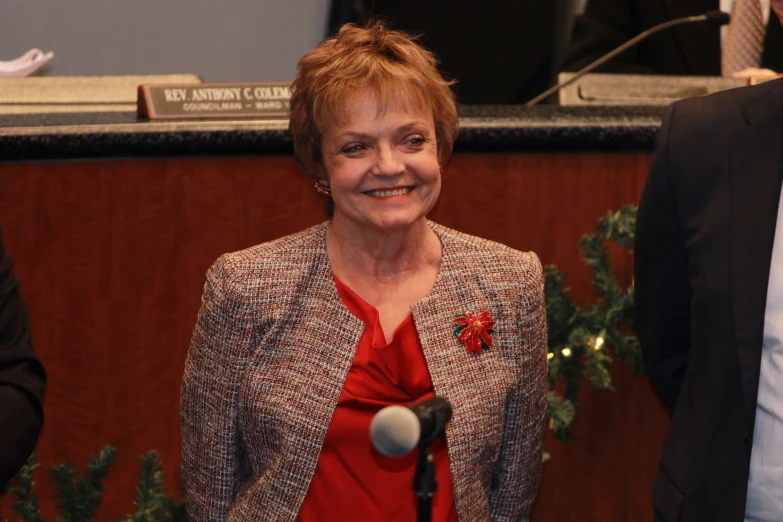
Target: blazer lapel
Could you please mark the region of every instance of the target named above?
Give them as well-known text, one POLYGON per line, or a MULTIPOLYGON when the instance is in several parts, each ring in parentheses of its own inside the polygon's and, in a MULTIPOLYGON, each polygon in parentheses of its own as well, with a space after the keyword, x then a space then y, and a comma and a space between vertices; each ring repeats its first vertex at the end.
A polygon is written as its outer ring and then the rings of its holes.
MULTIPOLYGON (((296 252, 303 258, 312 257, 307 269, 292 292, 302 300, 293 306, 299 326, 285 333, 278 334, 288 358, 279 363, 277 379, 300 387, 294 396, 281 391, 282 400, 278 398, 287 415, 292 417, 285 426, 294 433, 302 423, 307 425, 301 432, 308 433, 308 438, 297 438, 296 457, 287 464, 291 467, 288 480, 269 486, 278 489, 276 498, 285 500, 281 504, 289 507, 290 520, 294 519, 300 508, 315 472, 325 438, 365 326, 360 320, 353 316, 343 303, 337 290, 326 247, 327 222, 313 230, 312 237, 307 240, 309 251, 302 249, 296 252)), ((287 321, 281 321, 281 327, 288 329, 287 321)))
MULTIPOLYGON (((676 27, 668 30, 672 31, 685 61, 691 74, 704 74, 704 71, 718 71, 713 74, 720 74, 721 67, 720 60, 720 27, 703 24, 688 24, 680 27, 676 27)), ((719 0, 692 0, 687 2, 680 0, 665 0, 664 7, 668 20, 703 14, 709 11, 718 10, 720 5, 719 0)))
MULTIPOLYGON (((445 238, 438 234, 443 244, 443 253, 440 270, 436 282, 429 295, 412 307, 412 313, 436 395, 449 401, 456 413, 468 400, 467 394, 473 388, 455 380, 454 366, 461 362, 468 363, 469 357, 463 347, 450 335, 456 325, 454 321, 455 311, 460 305, 456 301, 459 273, 453 272, 452 253, 445 238)), ((472 509, 481 503, 469 499, 476 493, 461 478, 474 476, 476 470, 472 469, 468 458, 471 449, 466 447, 464 441, 454 438, 454 434, 469 432, 465 425, 466 417, 455 413, 446 430, 450 468, 454 493, 460 518, 472 519, 472 509)))
POLYGON ((751 125, 732 135, 730 147, 730 258, 731 290, 735 332, 744 398, 749 426, 753 423, 756 405, 767 291, 783 174, 783 123, 780 88, 770 90, 745 110, 751 125))

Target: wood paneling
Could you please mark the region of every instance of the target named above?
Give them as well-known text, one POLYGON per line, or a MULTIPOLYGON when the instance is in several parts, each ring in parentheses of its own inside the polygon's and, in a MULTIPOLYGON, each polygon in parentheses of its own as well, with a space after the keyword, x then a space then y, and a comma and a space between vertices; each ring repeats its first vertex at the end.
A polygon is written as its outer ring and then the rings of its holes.
MULTIPOLYGON (((185 158, 0 164, 0 225, 31 313, 34 344, 49 373, 50 383, 45 402, 46 421, 38 450, 43 466, 69 460, 80 466, 105 443, 120 449, 98 520, 111 520, 133 511, 138 454, 153 449, 160 452, 170 490, 177 490, 180 460, 179 389, 185 356, 200 300, 206 269, 219 255, 292 233, 325 219, 321 203, 288 156, 244 158, 185 158)), ((583 303, 592 299, 589 273, 579 259, 577 241, 604 212, 638 200, 650 159, 648 154, 471 154, 457 155, 445 172, 442 196, 431 217, 444 225, 537 253, 545 264, 556 263, 567 275, 574 296, 583 303)), ((546 464, 534 521, 648 520, 652 482, 668 420, 643 377, 632 376, 619 363, 614 370, 616 393, 584 391, 575 440, 562 445, 548 438, 547 449, 554 458, 546 464)), ((55 519, 45 472, 38 471, 45 520, 55 519)), ((619 277, 630 280, 631 257, 619 255, 617 269, 619 277)))

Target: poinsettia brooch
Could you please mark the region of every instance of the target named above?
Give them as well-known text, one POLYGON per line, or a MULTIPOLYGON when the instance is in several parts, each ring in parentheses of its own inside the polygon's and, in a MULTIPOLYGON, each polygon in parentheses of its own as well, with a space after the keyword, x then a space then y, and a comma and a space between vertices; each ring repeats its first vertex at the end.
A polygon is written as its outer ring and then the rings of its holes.
POLYGON ((478 316, 469 310, 465 310, 455 316, 455 321, 458 325, 455 329, 453 333, 459 343, 464 343, 468 353, 480 354, 483 349, 489 349, 492 345, 492 336, 495 323, 491 318, 488 311, 481 312, 478 316))

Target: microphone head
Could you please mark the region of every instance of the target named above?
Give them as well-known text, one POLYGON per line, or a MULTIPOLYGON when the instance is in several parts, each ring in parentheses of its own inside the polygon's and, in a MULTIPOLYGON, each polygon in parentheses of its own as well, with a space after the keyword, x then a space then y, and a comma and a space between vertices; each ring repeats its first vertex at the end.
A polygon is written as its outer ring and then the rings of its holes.
POLYGON ((728 13, 718 10, 713 10, 715 11, 710 11, 704 14, 705 22, 711 25, 715 25, 720 26, 725 25, 730 23, 730 16, 728 13))
POLYGON ((421 433, 421 425, 416 415, 407 407, 393 405, 382 409, 373 418, 370 425, 370 438, 375 449, 382 454, 389 457, 401 457, 411 452, 418 444, 421 433))

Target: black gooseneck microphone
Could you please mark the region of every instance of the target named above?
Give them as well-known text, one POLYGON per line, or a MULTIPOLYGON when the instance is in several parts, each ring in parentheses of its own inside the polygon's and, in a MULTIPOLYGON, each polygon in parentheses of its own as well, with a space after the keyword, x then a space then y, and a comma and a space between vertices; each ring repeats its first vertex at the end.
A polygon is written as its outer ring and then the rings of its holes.
POLYGON ((652 35, 668 28, 679 25, 693 23, 705 23, 720 26, 728 24, 730 20, 729 14, 719 10, 714 10, 701 15, 687 17, 671 20, 655 26, 647 30, 584 67, 568 80, 558 84, 537 96, 524 105, 529 108, 569 85, 609 60, 652 35))

